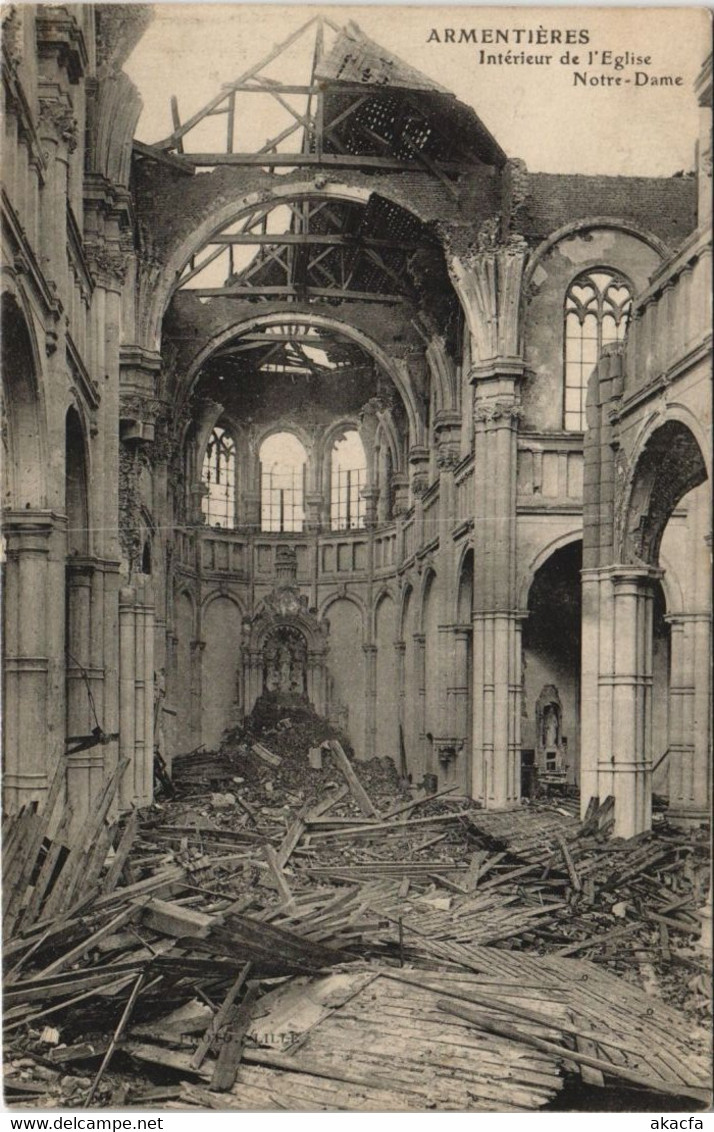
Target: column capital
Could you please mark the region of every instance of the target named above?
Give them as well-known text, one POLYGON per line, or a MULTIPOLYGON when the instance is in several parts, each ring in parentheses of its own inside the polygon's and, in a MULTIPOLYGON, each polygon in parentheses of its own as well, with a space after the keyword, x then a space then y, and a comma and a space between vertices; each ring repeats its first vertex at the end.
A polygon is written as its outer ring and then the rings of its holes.
POLYGON ((517 427, 522 414, 521 408, 515 398, 505 397, 496 397, 492 399, 486 399, 476 398, 473 409, 473 418, 475 426, 517 427))
POLYGON ((612 581, 615 586, 634 585, 638 586, 644 583, 651 583, 661 579, 664 575, 664 569, 643 564, 637 565, 622 564, 610 567, 609 572, 612 581))

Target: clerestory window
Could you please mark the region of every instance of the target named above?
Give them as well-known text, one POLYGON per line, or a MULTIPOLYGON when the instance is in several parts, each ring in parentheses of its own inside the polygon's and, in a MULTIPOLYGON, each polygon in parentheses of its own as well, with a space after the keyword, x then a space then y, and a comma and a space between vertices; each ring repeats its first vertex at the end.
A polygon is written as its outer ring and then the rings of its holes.
POLYGON ((229 528, 235 527, 236 473, 236 451, 234 439, 225 428, 217 426, 212 431, 203 461, 202 480, 208 491, 201 502, 208 525, 229 528))
POLYGON ((275 532, 298 532, 303 531, 305 482, 307 459, 305 448, 297 437, 291 433, 281 432, 268 437, 262 444, 260 450, 261 486, 261 530, 275 532))
POLYGON ((611 269, 603 268, 582 273, 570 284, 565 301, 565 384, 564 429, 581 432, 586 428, 585 411, 588 381, 605 345, 623 340, 632 304, 632 289, 625 277, 611 269))
POLYGON ((356 430, 346 431, 333 447, 331 461, 331 530, 345 530, 363 528, 365 519, 365 501, 361 493, 366 484, 366 459, 362 442, 356 430))

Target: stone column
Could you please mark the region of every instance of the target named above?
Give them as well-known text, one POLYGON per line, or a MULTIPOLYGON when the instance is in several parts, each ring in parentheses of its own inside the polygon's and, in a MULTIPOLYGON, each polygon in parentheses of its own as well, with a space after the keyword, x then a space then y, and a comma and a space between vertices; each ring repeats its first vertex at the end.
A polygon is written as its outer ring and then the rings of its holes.
POLYGON ((189 512, 188 519, 189 523, 199 525, 206 525, 207 518, 203 508, 203 504, 209 493, 208 486, 202 482, 199 483, 193 483, 189 488, 188 494, 189 502, 189 512))
POLYGON ((372 529, 377 525, 378 507, 380 492, 379 487, 374 486, 368 487, 362 489, 360 494, 365 501, 364 525, 367 530, 372 529))
POLYGON ((400 736, 399 741, 400 747, 398 765, 401 761, 401 751, 405 749, 405 713, 406 701, 405 678, 405 664, 406 642, 402 640, 395 640, 394 644, 395 650, 396 671, 397 703, 400 736))
POLYGON ((414 774, 415 781, 429 769, 429 744, 425 734, 426 696, 426 672, 425 668, 426 652, 425 646, 426 640, 424 633, 414 633, 413 638, 415 651, 414 662, 414 671, 417 696, 418 749, 421 753, 421 766, 414 774))
MULTIPOLYGON (((102 708, 103 668, 92 663, 98 659, 93 648, 94 625, 97 616, 103 616, 102 603, 97 604, 95 597, 97 572, 93 562, 83 559, 69 559, 66 567, 67 589, 67 737, 89 735, 97 724, 96 711, 99 724, 106 731, 102 708), (89 699, 90 690, 94 706, 94 712, 89 699)), ((72 806, 75 823, 81 823, 91 811, 92 799, 101 788, 104 777, 105 748, 98 745, 67 756, 67 798, 72 806)))
POLYGON ((135 805, 148 805, 153 795, 154 711, 154 613, 153 594, 150 584, 122 587, 119 598, 120 698, 120 754, 131 761, 122 780, 120 794, 120 805, 123 810, 135 805))
POLYGON ((666 617, 671 627, 669 766, 669 819, 678 823, 697 822, 707 819, 710 812, 709 801, 708 760, 710 640, 710 618, 706 612, 677 614, 666 617))
POLYGON ((522 694, 519 615, 516 609, 516 479, 520 383, 524 370, 520 321, 522 278, 528 249, 522 237, 504 231, 503 222, 495 216, 485 222, 477 236, 475 252, 465 239, 462 229, 450 229, 446 236, 448 267, 463 308, 470 335, 471 381, 474 391, 474 501, 473 714, 472 795, 488 808, 503 808, 517 803, 520 796, 520 723, 522 694))
POLYGON ((322 528, 322 518, 324 510, 324 502, 322 492, 306 492, 304 497, 305 507, 304 529, 306 533, 318 533, 322 528))
POLYGON ((11 812, 34 799, 42 799, 55 766, 64 755, 64 680, 59 678, 64 671, 63 653, 65 594, 64 563, 65 519, 51 512, 24 511, 6 513, 3 527, 6 544, 5 586, 3 609, 3 664, 4 686, 3 700, 4 760, 3 784, 5 809, 11 812), (53 709, 54 702, 59 704, 60 712, 53 709))
POLYGON ((583 763, 581 771, 581 799, 584 807, 591 796, 599 797, 601 802, 609 795, 616 796, 615 835, 628 838, 651 827, 652 732, 652 638, 653 582, 661 573, 651 567, 615 566, 583 571, 583 662, 582 705, 583 763))
POLYGON ((392 511, 394 519, 403 514, 408 510, 409 504, 409 477, 404 473, 395 472, 392 476, 392 481, 393 498, 392 511))
POLYGON ((261 497, 259 492, 244 491, 243 497, 244 524, 249 530, 260 531, 261 527, 261 497))
POLYGON ((365 757, 369 759, 375 756, 376 748, 376 716, 377 694, 377 644, 364 644, 362 648, 365 660, 366 695, 365 730, 365 757))
POLYGON ((123 586, 119 594, 119 743, 120 758, 130 759, 130 766, 123 776, 120 791, 120 808, 125 809, 130 808, 133 794, 133 774, 131 768, 134 758, 136 725, 135 698, 136 630, 135 607, 135 589, 130 586, 123 586))
POLYGON ((515 606, 517 409, 515 383, 503 378, 495 383, 499 395, 486 397, 487 385, 479 386, 474 411, 475 490, 473 636, 473 701, 474 727, 472 792, 486 807, 502 807, 515 804, 520 798, 520 724, 522 691, 519 617, 515 606))
POLYGON ((201 725, 202 682, 203 654, 205 647, 205 641, 196 639, 190 642, 191 662, 191 705, 190 718, 191 740, 194 747, 200 743, 201 725))
POLYGON ((670 814, 677 815, 696 804, 692 793, 694 782, 694 671, 693 640, 689 620, 681 615, 670 615, 666 617, 671 629, 670 654, 668 774, 670 814))
MULTIPOLYGON (((243 652, 243 700, 245 716, 249 715, 263 690, 262 654, 258 651, 246 648, 243 652)), ((310 696, 310 667, 308 662, 308 696, 310 696)), ((250 631, 244 624, 244 636, 250 631)))
POLYGON ((468 705, 469 689, 468 684, 469 652, 471 641, 472 630, 470 626, 455 626, 453 634, 453 658, 452 683, 449 692, 451 703, 450 713, 453 719, 452 733, 459 738, 466 741, 468 737, 468 705))
POLYGON ((326 656, 323 651, 310 649, 308 653, 307 684, 307 692, 309 701, 313 704, 317 713, 323 715, 327 714, 327 675, 326 656))

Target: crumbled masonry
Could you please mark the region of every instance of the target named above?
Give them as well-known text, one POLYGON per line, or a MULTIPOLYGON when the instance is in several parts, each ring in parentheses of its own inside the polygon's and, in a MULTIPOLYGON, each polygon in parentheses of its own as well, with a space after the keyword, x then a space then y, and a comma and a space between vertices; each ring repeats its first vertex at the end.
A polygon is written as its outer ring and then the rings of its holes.
POLYGON ((331 727, 308 707, 286 715, 264 701, 243 728, 228 735, 219 751, 197 753, 174 764, 173 798, 113 821, 108 815, 118 776, 105 789, 106 813, 92 823, 81 846, 62 846, 62 828, 49 839, 47 817, 29 808, 7 824, 4 891, 22 893, 5 906, 5 1096, 10 1106, 277 1109, 521 1110, 547 1108, 572 1079, 596 1088, 631 1087, 696 1110, 707 1098, 706 1026, 711 1013, 711 976, 696 946, 709 869, 705 831, 684 834, 660 820, 651 834, 612 840, 613 800, 593 801, 582 824, 574 797, 531 802, 509 812, 489 813, 446 789, 432 796, 400 779, 390 759, 352 764, 344 775, 344 753, 331 727), (23 831, 34 832, 34 867, 11 849, 23 831), (375 811, 369 818, 360 810, 365 796, 375 811))

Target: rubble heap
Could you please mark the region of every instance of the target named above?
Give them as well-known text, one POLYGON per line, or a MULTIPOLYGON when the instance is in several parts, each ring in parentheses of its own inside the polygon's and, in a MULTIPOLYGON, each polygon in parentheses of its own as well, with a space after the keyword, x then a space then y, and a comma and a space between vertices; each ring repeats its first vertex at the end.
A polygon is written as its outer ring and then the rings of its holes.
POLYGON ((123 765, 118 765, 80 839, 68 840, 69 817, 48 836, 61 785, 53 783, 44 811, 29 806, 4 825, 4 1008, 7 1103, 44 1107, 95 1104, 139 1107, 518 1110, 551 1105, 569 1074, 580 1073, 583 1087, 623 1086, 669 1096, 671 1104, 701 1107, 709 1098, 706 1026, 711 1014, 711 981, 706 958, 696 948, 709 879, 708 841, 704 831, 682 832, 660 820, 654 832, 626 841, 611 838, 613 800, 593 801, 582 824, 572 802, 539 801, 506 813, 486 813, 451 790, 432 793, 407 787, 390 761, 353 762, 334 729, 307 708, 286 715, 266 702, 217 752, 199 752, 174 764, 174 798, 114 820, 111 816, 123 765))

